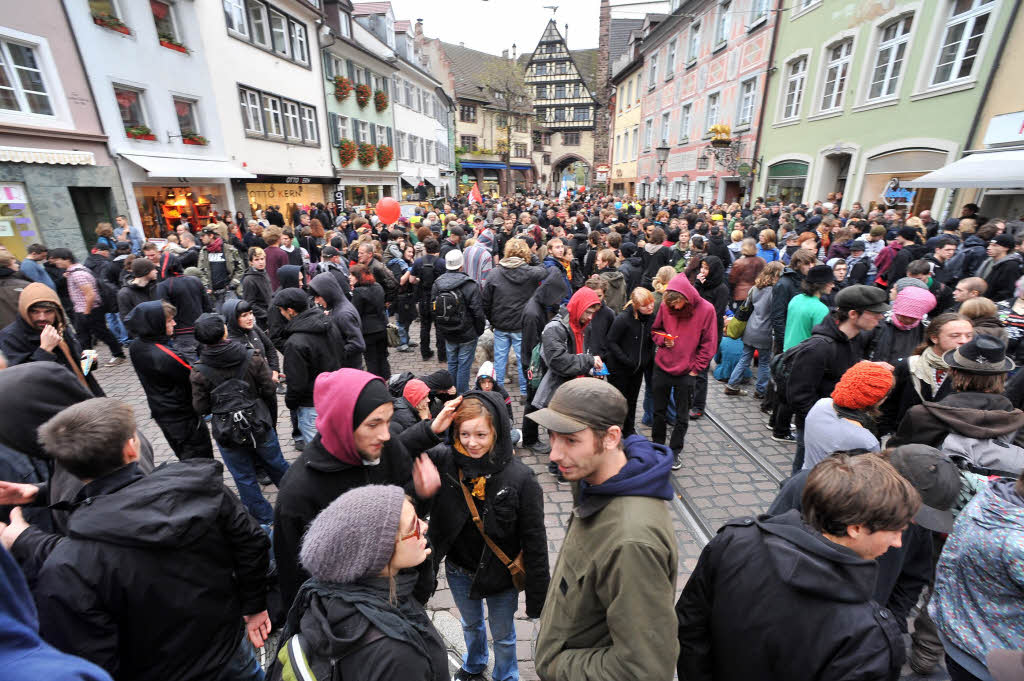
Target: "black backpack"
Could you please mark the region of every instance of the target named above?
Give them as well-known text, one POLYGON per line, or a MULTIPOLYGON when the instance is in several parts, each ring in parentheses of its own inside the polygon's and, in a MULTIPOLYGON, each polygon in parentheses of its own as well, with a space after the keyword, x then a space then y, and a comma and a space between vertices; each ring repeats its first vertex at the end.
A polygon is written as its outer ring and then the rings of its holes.
POLYGON ((98 264, 91 268, 87 266, 87 269, 93 274, 99 294, 100 300, 103 306, 103 311, 107 313, 118 312, 119 308, 118 303, 118 298, 119 288, 108 279, 109 268, 112 266, 108 264, 98 264))
POLYGON ((467 320, 467 315, 465 299, 460 287, 439 291, 432 304, 434 320, 439 329, 445 332, 456 332, 461 331, 467 320))
POLYGON ((423 276, 420 279, 421 290, 425 291, 425 297, 429 298, 432 287, 436 277, 435 272, 435 265, 434 256, 427 256, 422 265, 422 272, 423 276))
POLYGON ((788 403, 788 383, 795 364, 800 354, 809 348, 815 347, 819 342, 826 342, 830 344, 834 342, 832 338, 825 336, 813 336, 781 353, 776 354, 771 360, 770 365, 771 377, 776 389, 776 394, 781 401, 788 403), (820 339, 817 343, 811 342, 820 339))
POLYGON ((194 367, 215 385, 210 393, 212 418, 211 422, 213 438, 218 444, 228 447, 255 447, 262 443, 273 426, 268 409, 264 403, 255 393, 245 377, 254 352, 250 349, 235 375, 225 379, 221 378, 216 370, 201 362, 194 367))

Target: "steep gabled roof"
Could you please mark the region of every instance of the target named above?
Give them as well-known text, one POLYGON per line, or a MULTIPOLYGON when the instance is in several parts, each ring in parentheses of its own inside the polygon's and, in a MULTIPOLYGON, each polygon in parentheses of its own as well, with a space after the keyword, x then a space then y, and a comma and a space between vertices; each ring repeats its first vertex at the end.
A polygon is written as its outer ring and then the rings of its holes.
POLYGON ((396 20, 394 24, 394 28, 396 33, 411 33, 411 29, 412 25, 410 20, 396 20))
POLYGON ((493 103, 493 99, 485 88, 480 87, 491 65, 502 62, 502 57, 442 41, 441 45, 451 64, 451 69, 455 84, 455 98, 468 98, 487 103, 493 103))
POLYGON ((390 2, 369 2, 365 3, 353 3, 353 15, 360 16, 383 14, 387 14, 391 8, 390 2))
POLYGON ((580 74, 589 90, 596 95, 597 81, 598 48, 591 48, 583 50, 571 50, 570 54, 577 67, 580 74))
POLYGON ((633 30, 641 29, 644 23, 644 19, 635 19, 613 18, 612 17, 609 30, 609 64, 614 64, 619 57, 627 51, 631 34, 633 30))

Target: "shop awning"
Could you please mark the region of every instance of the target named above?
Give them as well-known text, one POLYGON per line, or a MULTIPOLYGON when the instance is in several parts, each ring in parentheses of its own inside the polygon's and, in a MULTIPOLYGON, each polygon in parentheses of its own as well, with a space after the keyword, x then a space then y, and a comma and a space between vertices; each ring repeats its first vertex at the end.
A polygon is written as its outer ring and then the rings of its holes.
POLYGON ((90 152, 73 150, 62 150, 0 146, 0 162, 12 162, 69 165, 96 165, 94 154, 90 152))
POLYGON ((151 178, 188 178, 207 179, 222 178, 255 179, 256 175, 226 161, 219 161, 200 159, 188 159, 129 154, 121 154, 121 156, 145 169, 151 178))
POLYGON ((422 178, 415 176, 404 174, 401 177, 401 181, 412 187, 416 187, 422 178))
POLYGON ((1024 149, 971 154, 939 169, 911 181, 903 182, 901 186, 912 187, 943 188, 978 188, 1003 189, 1024 187, 1024 149))
POLYGON ((436 188, 439 188, 443 186, 443 183, 439 179, 435 178, 423 177, 424 182, 436 188))

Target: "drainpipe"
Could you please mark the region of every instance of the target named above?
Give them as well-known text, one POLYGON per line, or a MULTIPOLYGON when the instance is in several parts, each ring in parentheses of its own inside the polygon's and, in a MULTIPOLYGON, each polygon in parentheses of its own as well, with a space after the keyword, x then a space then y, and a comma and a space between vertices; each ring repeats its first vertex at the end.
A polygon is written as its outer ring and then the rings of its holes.
MULTIPOLYGON (((773 13, 772 37, 768 60, 768 65, 765 71, 765 80, 763 90, 761 110, 759 116, 759 125, 752 156, 752 160, 757 166, 757 179, 759 180, 763 170, 757 162, 761 139, 765 125, 765 118, 768 102, 769 80, 775 69, 773 65, 781 21, 782 6, 783 0, 777 0, 773 13)), ((751 178, 751 195, 754 195, 754 178, 751 178)), ((1020 4, 1021 0, 1016 0, 1020 4)))

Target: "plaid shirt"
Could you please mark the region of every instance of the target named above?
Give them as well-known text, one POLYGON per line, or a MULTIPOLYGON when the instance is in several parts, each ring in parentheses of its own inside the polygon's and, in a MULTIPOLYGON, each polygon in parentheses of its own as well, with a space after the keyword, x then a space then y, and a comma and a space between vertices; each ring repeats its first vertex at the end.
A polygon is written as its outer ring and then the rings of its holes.
POLYGON ((94 276, 82 263, 76 263, 67 269, 64 275, 67 280, 69 293, 76 313, 86 314, 86 296, 80 287, 92 288, 93 294, 93 308, 100 304, 98 287, 94 276))

